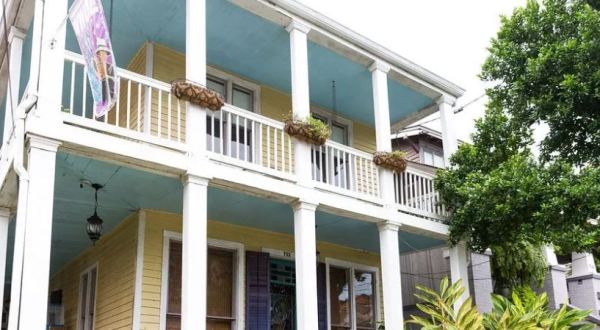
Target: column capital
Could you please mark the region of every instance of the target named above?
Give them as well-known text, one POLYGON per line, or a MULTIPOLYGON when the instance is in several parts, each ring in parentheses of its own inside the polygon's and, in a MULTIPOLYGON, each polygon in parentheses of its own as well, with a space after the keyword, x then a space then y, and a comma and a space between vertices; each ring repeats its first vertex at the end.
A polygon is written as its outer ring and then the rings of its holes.
POLYGON ((29 151, 34 148, 52 152, 57 152, 58 147, 61 145, 61 142, 51 139, 35 135, 28 134, 27 139, 27 150, 29 151))
POLYGON ((19 38, 17 39, 24 40, 26 37, 26 31, 23 30, 14 26, 13 25, 10 29, 8 37, 8 41, 12 44, 14 38, 19 38))
POLYGON ((444 94, 437 98, 435 102, 437 105, 446 104, 453 106, 456 104, 456 98, 453 97, 445 94, 444 94))
POLYGON ((398 232, 401 226, 401 224, 395 223, 388 221, 385 221, 377 223, 377 225, 379 232, 387 231, 391 231, 398 232))
POLYGON ((317 202, 310 201, 298 199, 290 204, 294 211, 303 210, 313 211, 313 212, 317 210, 318 204, 317 202))
POLYGON ((307 34, 310 32, 311 28, 310 26, 303 22, 297 19, 292 19, 290 23, 286 26, 286 30, 291 33, 292 31, 297 30, 302 33, 307 34))
POLYGON ((390 71, 391 67, 390 65, 380 60, 374 60, 374 61, 369 67, 369 71, 372 72, 376 71, 380 71, 387 74, 390 71))
POLYGON ((197 175, 190 173, 186 173, 181 176, 181 180, 183 184, 185 184, 189 183, 204 186, 208 186, 210 179, 197 175))

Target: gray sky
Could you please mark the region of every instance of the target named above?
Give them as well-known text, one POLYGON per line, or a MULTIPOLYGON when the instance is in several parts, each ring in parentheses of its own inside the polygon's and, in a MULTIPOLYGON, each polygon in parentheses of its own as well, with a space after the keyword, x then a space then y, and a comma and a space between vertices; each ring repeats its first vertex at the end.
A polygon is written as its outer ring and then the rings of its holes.
MULTIPOLYGON (((486 48, 491 37, 495 36, 500 24, 499 14, 510 14, 515 7, 524 4, 526 0, 357 0, 298 0, 301 2, 330 17, 361 34, 379 43, 418 64, 458 84, 468 91, 458 103, 463 104, 482 95, 485 85, 476 77, 487 54, 486 48)), ((466 140, 473 129, 473 119, 482 115, 485 98, 467 108, 458 115, 458 138, 466 140)), ((429 123, 433 127, 439 129, 438 120, 429 123)))

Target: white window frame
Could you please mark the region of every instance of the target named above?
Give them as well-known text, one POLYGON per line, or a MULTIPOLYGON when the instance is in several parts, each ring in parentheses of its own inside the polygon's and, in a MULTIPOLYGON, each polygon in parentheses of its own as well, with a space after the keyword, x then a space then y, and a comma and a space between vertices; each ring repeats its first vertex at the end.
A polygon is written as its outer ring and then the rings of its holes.
MULTIPOLYGON (((208 238, 208 247, 217 248, 231 251, 236 253, 236 262, 234 266, 234 270, 235 274, 234 281, 233 314, 235 315, 235 319, 233 328, 237 330, 244 330, 245 318, 245 246, 241 243, 228 241, 208 238)), ((161 288, 160 308, 159 329, 166 330, 166 322, 168 295, 170 245, 171 241, 177 241, 182 242, 182 234, 177 232, 169 231, 164 231, 163 236, 163 250, 162 265, 161 288)))
POLYGON ((373 294, 374 303, 375 323, 376 329, 378 323, 381 322, 380 315, 380 306, 379 295, 381 282, 380 279, 379 268, 377 267, 365 265, 347 261, 340 260, 332 258, 325 258, 326 269, 327 311, 327 325, 328 329, 331 329, 331 309, 330 302, 331 304, 330 289, 330 266, 348 269, 350 272, 350 279, 352 284, 352 288, 349 288, 349 295, 351 310, 351 329, 356 330, 356 305, 354 297, 354 290, 353 281, 356 270, 375 273, 375 291, 373 294))
POLYGON ((261 89, 260 85, 241 78, 232 74, 226 72, 210 66, 207 66, 207 77, 212 76, 216 78, 225 82, 226 92, 226 102, 228 105, 244 111, 248 111, 248 110, 239 108, 232 105, 233 91, 233 86, 236 85, 253 92, 253 112, 257 114, 261 114, 261 110, 260 106, 261 104, 260 99, 261 89))
POLYGON ((353 121, 344 117, 340 116, 329 111, 324 110, 315 106, 311 106, 310 111, 320 117, 327 119, 327 124, 331 129, 333 122, 346 126, 347 130, 348 137, 348 146, 351 147, 353 146, 353 121))
POLYGON ((99 276, 98 267, 99 262, 95 262, 95 263, 85 269, 80 273, 79 280, 78 302, 77 313, 77 330, 90 330, 95 329, 96 312, 98 291, 98 280, 99 276), (83 286, 83 282, 82 280, 84 275, 88 275, 88 285, 86 289, 86 309, 90 308, 89 307, 89 297, 91 285, 94 285, 94 310, 92 324, 92 329, 87 329, 86 325, 88 324, 87 319, 89 315, 89 311, 86 311, 85 323, 82 328, 81 322, 82 292, 83 286), (96 281, 92 284, 90 280, 91 271, 95 269, 96 273, 96 281))
MULTIPOLYGON (((430 166, 438 167, 432 164, 425 164, 424 154, 426 150, 431 152, 432 154, 436 153, 440 153, 442 157, 443 160, 444 156, 444 152, 443 148, 441 148, 423 140, 419 140, 419 155, 421 163, 430 166)), ((446 167, 446 166, 445 162, 442 168, 446 167)))

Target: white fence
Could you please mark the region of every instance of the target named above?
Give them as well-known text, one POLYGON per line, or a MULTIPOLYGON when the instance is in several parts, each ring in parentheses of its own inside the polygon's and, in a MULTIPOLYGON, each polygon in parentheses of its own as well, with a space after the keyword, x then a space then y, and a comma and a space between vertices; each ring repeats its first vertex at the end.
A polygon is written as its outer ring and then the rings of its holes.
POLYGON ((433 174, 425 173, 411 169, 410 165, 403 173, 394 173, 394 179, 395 197, 396 203, 401 205, 404 209, 427 217, 441 220, 448 215, 440 200, 439 194, 436 190, 433 174))

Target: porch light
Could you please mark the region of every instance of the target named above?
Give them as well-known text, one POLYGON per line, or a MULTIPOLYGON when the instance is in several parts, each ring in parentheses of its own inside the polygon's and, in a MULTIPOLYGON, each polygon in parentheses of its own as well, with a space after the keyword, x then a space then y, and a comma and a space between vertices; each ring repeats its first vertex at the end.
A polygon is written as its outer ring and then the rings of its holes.
POLYGON ((88 236, 94 245, 97 240, 101 237, 102 233, 102 228, 103 220, 99 217, 97 213, 98 199, 98 190, 104 187, 98 183, 94 183, 90 185, 95 191, 95 201, 94 214, 87 219, 87 232, 88 236))

